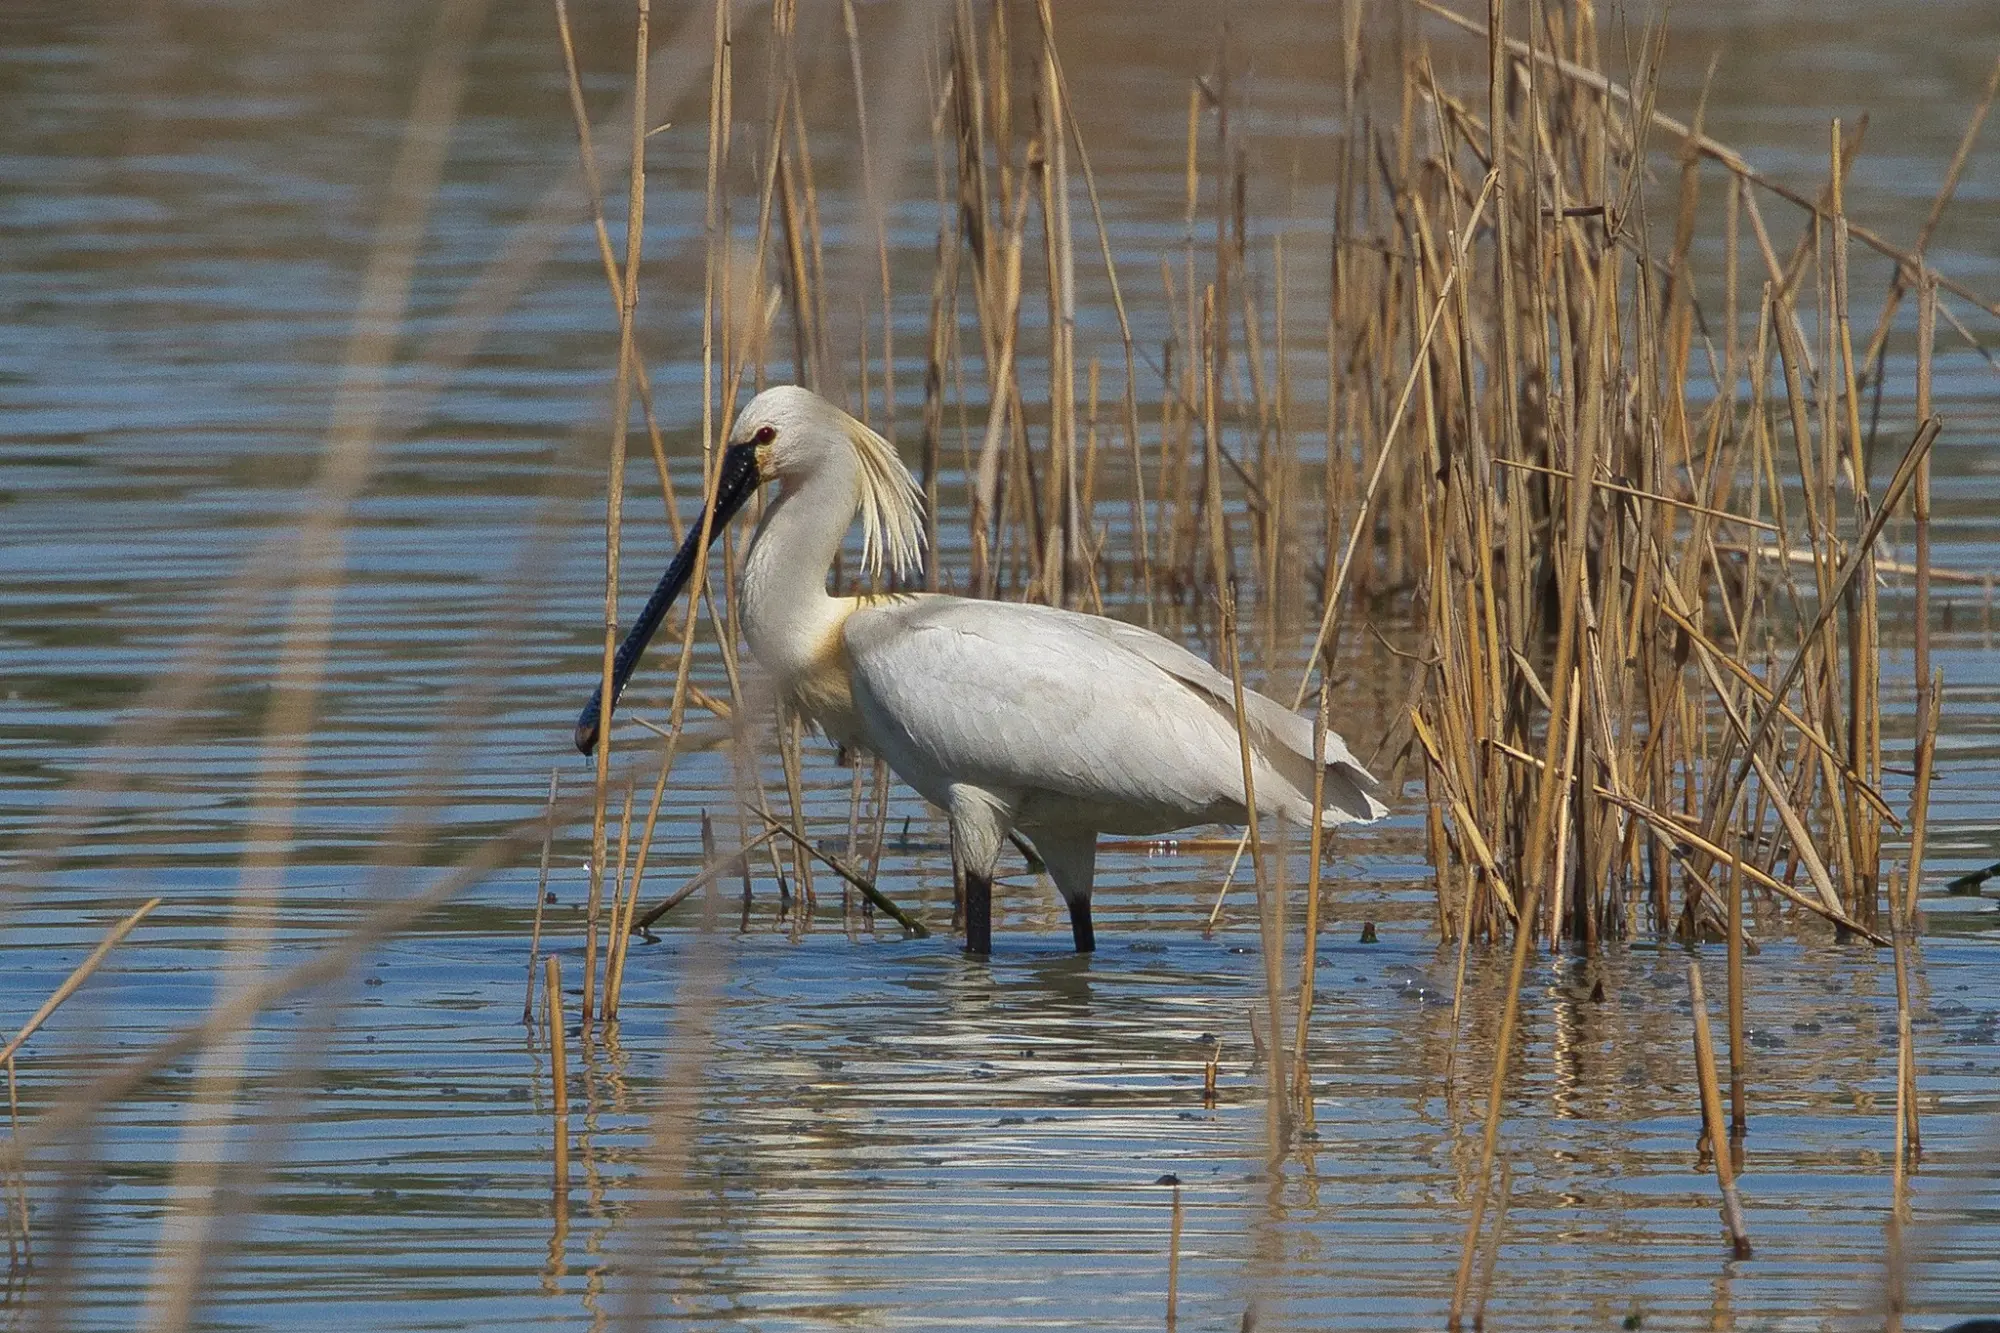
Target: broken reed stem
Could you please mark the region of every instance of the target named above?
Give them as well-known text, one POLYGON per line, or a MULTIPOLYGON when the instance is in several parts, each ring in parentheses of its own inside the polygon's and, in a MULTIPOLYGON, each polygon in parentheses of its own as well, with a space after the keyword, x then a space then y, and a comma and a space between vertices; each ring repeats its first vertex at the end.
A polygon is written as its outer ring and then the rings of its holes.
POLYGON ((929 930, 880 892, 873 882, 837 855, 812 846, 801 834, 762 811, 756 811, 771 834, 782 836, 791 842, 798 851, 822 862, 838 876, 859 891, 868 902, 887 915, 914 938, 928 938, 929 930))
POLYGON ((522 1018, 523 1025, 531 1025, 533 1021, 533 1003, 540 943, 545 907, 559 786, 559 770, 551 768, 539 861, 539 868, 522 1018))
POLYGON ((634 932, 646 931, 663 916, 695 893, 745 864, 748 853, 766 844, 784 830, 768 828, 747 841, 735 852, 719 860, 710 855, 700 872, 637 920, 631 928, 634 932))
POLYGON ((1165 1323, 1170 1333, 1177 1328, 1178 1302, 1178 1280, 1183 1219, 1181 1184, 1176 1178, 1172 1184, 1170 1235, 1165 1323))
POLYGON ((1752 1254, 1730 1158, 1729 1141, 1725 1127, 1709 1022, 1698 962, 1690 959, 1688 970, 1693 1026, 1693 1039, 1702 1114, 1722 1199, 1723 1218, 1735 1259, 1748 1259, 1752 1254))
POLYGON ((113 949, 130 934, 133 929, 164 900, 154 896, 111 928, 92 952, 78 964, 0 1051, 0 1062, 10 1062, 25 1042, 97 969, 113 949))
POLYGON ((1240 864, 1249 847, 1250 834, 1247 827, 1233 842, 1232 858, 1219 884, 1215 901, 1204 925, 1204 935, 1212 934, 1220 919, 1220 915, 1240 864))

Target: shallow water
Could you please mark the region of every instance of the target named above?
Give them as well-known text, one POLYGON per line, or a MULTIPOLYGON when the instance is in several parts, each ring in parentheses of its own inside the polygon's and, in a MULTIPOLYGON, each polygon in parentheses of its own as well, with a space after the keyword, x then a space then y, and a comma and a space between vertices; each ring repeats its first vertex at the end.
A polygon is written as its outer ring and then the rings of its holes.
MULTIPOLYGON (((1253 1300, 1268 1327, 1440 1327, 1467 1212, 1505 959, 1474 951, 1455 1073, 1447 1080, 1453 957, 1438 945, 1412 790, 1390 821, 1342 841, 1313 1034, 1317 1140, 1272 1173, 1249 1016, 1263 989, 1254 912, 1239 888, 1211 937, 1199 929, 1232 858, 1209 843, 1108 850, 1100 860, 1101 953, 1079 961, 1047 883, 1010 876, 990 968, 952 950, 942 829, 906 791, 893 795, 883 885, 939 932, 926 942, 844 927, 825 875, 821 916, 802 932, 761 864, 747 932, 729 881, 705 933, 695 904, 634 955, 618 1034, 571 1048, 573 1164, 566 1207, 551 1192, 548 1053, 519 1021, 535 886, 532 850, 363 958, 345 982, 286 1000, 250 1034, 236 1128, 186 1150, 244 1184, 201 1318, 212 1327, 324 1327, 329 1310, 354 1328, 498 1328, 614 1322, 640 1285, 658 1320, 752 1327, 1158 1327, 1165 1310, 1172 1186, 1181 1180, 1180 1315, 1186 1328, 1234 1328, 1253 1300)), ((370 242, 431 22, 427 7, 384 0, 357 16, 298 5, 188 4, 123 13, 31 7, 0 16, 0 698, 0 849, 24 858, 69 791, 118 783, 49 873, 11 894, 0 944, 0 1028, 24 1019, 115 919, 152 893, 166 901, 25 1051, 19 1094, 31 1122, 72 1083, 201 1020, 220 985, 245 850, 278 828, 257 804, 261 728, 286 630, 287 600, 242 571, 284 570, 322 451, 370 242), (175 709, 169 739, 107 750, 136 709, 175 709), (191 702, 144 692, 190 662, 214 675, 191 702)), ((568 211, 496 327, 432 393, 425 368, 464 298, 568 169, 575 150, 547 13, 535 6, 489 14, 421 257, 375 472, 342 520, 345 565, 268 947, 278 968, 333 942, 377 902, 416 892, 448 864, 539 810, 551 766, 582 788, 567 729, 596 668, 600 521, 587 451, 601 449, 615 330, 589 235, 568 211), (436 793, 430 824, 399 823, 414 793, 436 793)), ((1513 1186, 1489 1320, 1503 1328, 1875 1327, 1893 1146, 1894 990, 1886 959, 1767 921, 1751 972, 1751 1120, 1742 1181, 1756 1257, 1728 1262, 1697 1137, 1683 952, 1646 946, 1537 967, 1506 1111, 1513 1186)), ((1989 5, 1954 0, 1922 7, 1677 6, 1661 106, 1686 117, 1718 50, 1706 125, 1781 180, 1816 186, 1829 115, 1874 114, 1850 207, 1888 237, 1914 235, 2000 41, 1989 5)), ((1914 1328, 2000 1308, 1994 1152, 2000 1133, 2000 1029, 1991 904, 1939 896, 1945 879, 2000 858, 2000 674, 1981 592, 1948 588, 1936 652, 1949 680, 1918 1005, 1926 1158, 1915 1182, 1914 1328)), ((11 1326, 128 1328, 145 1298, 200 1065, 186 1058, 108 1112, 82 1173, 66 1184, 62 1143, 36 1160, 34 1269, 4 1290, 11 1326)), ((1140 37, 1107 5, 1063 13, 1065 59, 1142 330, 1158 330, 1157 253, 1178 246, 1186 82, 1213 58, 1213 20, 1195 5, 1140 37)), ((1309 234, 1327 199, 1310 139, 1331 113, 1329 40, 1317 17, 1275 5, 1234 27, 1261 225, 1309 234)), ((654 153, 645 337, 683 493, 692 485, 705 71, 694 72, 654 153)), ((2000 568, 2000 380, 1958 348, 1939 357, 1938 563, 1980 575, 2000 568)), ((698 810, 734 845, 735 778, 717 724, 679 761, 648 884, 661 892, 699 866, 698 810)), ((904 394, 917 382, 934 214, 922 148, 904 168, 891 221, 904 394)), ((1979 291, 2000 291, 2000 163, 1988 137, 1931 249, 1936 264, 1979 291)), ((576 989, 587 828, 557 840, 546 929, 576 989)), ((1392 658, 1363 650, 1342 712, 1364 755, 1404 691, 1392 658)), ((580 14, 595 111, 610 117, 626 74, 622 11, 580 14)), ((844 843, 850 775, 809 746, 808 814, 820 835, 844 843)), ((643 490, 628 504, 631 587, 648 581, 670 542, 643 490)), ((873 249, 834 189, 828 244, 835 273, 867 274, 873 249)), ((840 182, 856 172, 830 113, 820 168, 840 182)), ((949 515, 940 567, 963 574, 962 519, 949 515)), ((1907 664, 1891 712, 1907 729, 1907 664)), ((658 672, 632 698, 658 707, 658 672)))

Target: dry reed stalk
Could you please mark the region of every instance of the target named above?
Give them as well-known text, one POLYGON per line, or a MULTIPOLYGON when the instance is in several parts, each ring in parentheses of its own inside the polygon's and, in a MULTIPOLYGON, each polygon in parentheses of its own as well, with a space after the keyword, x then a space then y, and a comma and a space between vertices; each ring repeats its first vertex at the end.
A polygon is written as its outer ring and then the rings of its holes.
MULTIPOLYGON (((882 433, 893 445, 896 438, 896 409, 894 319, 886 220, 887 206, 876 171, 869 129, 859 30, 853 0, 842 0, 842 21, 847 43, 856 107, 856 139, 860 153, 863 196, 876 247, 881 308, 881 341, 880 363, 883 380, 882 397, 885 418, 882 433)), ((868 407, 868 395, 864 387, 860 402, 865 420, 868 407)), ((861 358, 865 376, 868 357, 861 358)))
POLYGON ((552 1098, 552 1202, 556 1231, 551 1241, 551 1262, 558 1262, 567 1219, 569 1182, 568 1081, 565 1018, 561 995, 561 972, 559 955, 551 954, 546 959, 544 1008, 551 1059, 552 1098))
MULTIPOLYGON (((345 568, 345 525, 352 505, 371 477, 390 388, 390 366, 411 299, 416 262, 455 123, 472 45, 484 16, 485 0, 446 0, 434 21, 426 60, 389 179, 388 197, 362 277, 357 316, 342 359, 342 375, 312 501, 293 537, 299 555, 256 766, 254 811, 245 843, 241 888, 232 907, 221 977, 209 1015, 213 1021, 256 990, 267 967, 305 772, 305 758, 331 646, 335 601, 345 568)), ((145 1302, 148 1324, 171 1333, 192 1323, 212 1252, 225 1136, 247 1068, 247 1045, 233 1029, 226 1042, 199 1048, 195 1095, 189 1099, 172 1171, 172 1189, 187 1205, 171 1214, 154 1253, 145 1302)))
MULTIPOLYGON (((1985 120, 2000 92, 2000 57, 1996 59, 1980 98, 1972 113, 1910 253, 1921 258, 1927 251, 1929 242, 1954 196, 1985 120)), ((1882 381, 1886 345, 1894 316, 1910 286, 1913 275, 1909 266, 1897 263, 1877 326, 1862 357, 1863 364, 1874 366, 1878 391, 1882 381)), ((1915 275, 1919 286, 1930 286, 1935 301, 1935 279, 1919 270, 1915 275)), ((1924 335, 1919 344, 1920 367, 1928 353, 1929 337, 1924 335)), ((1918 407, 1919 420, 1928 415, 1926 402, 1918 407)))
POLYGON ((562 1130, 568 1114, 568 1073, 566 1049, 565 1017, 561 997, 561 968, 559 955, 551 954, 544 961, 544 1012, 551 1055, 553 1113, 558 1127, 558 1154, 563 1153, 566 1136, 562 1130))
POLYGON ((1075 277, 1069 202, 1067 112, 1056 64, 1051 15, 1045 2, 1036 5, 1040 33, 1035 110, 1042 159, 1036 175, 1043 236, 1049 337, 1046 487, 1041 497, 1043 520, 1041 600, 1052 606, 1070 605, 1081 568, 1076 412, 1075 277))
MULTIPOLYGON (((1242 858, 1248 850, 1250 835, 1247 826, 1244 832, 1232 840, 1225 840, 1233 850, 1230 863, 1220 881, 1215 902, 1204 926, 1204 937, 1211 935, 1219 921, 1229 888, 1233 885, 1242 858)), ((1223 850, 1218 846, 1212 850, 1223 850)))
POLYGON ((1897 1072, 1895 1148, 1893 1181, 1897 1207, 1901 1206, 1911 1166, 1921 1153, 1921 1137, 1917 1097, 1908 958, 1911 945, 1905 930, 1892 920, 1893 959, 1896 990, 1897 1020, 1897 1072))
POLYGON ((1209 529, 1210 567, 1220 598, 1221 636, 1231 678, 1246 811, 1246 827, 1259 912, 1270 1039, 1267 1066, 1267 1151, 1273 1158, 1283 1153, 1288 1120, 1284 1095, 1288 1072, 1281 1058, 1284 1047, 1280 1007, 1283 982, 1283 941, 1278 926, 1273 889, 1268 879, 1256 809, 1251 742, 1246 714, 1234 580, 1229 571, 1228 545, 1221 487, 1218 373, 1226 348, 1214 287, 1204 295, 1203 380, 1205 502, 1209 529))
MULTIPOLYGON (((886 840, 886 825, 889 812, 888 797, 890 771, 886 761, 874 757, 871 761, 872 777, 870 796, 871 824, 863 873, 871 882, 878 878, 886 840)), ((863 907, 865 921, 872 927, 872 903, 863 907)))
MULTIPOLYGON (((1285 1095, 1288 1071, 1282 1057, 1285 1049, 1281 1008, 1284 967, 1284 944, 1277 889, 1268 881, 1256 809, 1251 740, 1245 707, 1234 589, 1226 585, 1222 591, 1222 634, 1228 660, 1236 718, 1247 819, 1246 825, 1259 910, 1261 952, 1264 960, 1267 1017, 1270 1035, 1267 1064, 1267 1153, 1274 1158, 1284 1153, 1289 1115, 1285 1095)), ((1220 523, 1219 504, 1215 512, 1220 523)))
MULTIPOLYGON (((1307 901, 1299 985, 1299 1006, 1294 1037, 1292 1097, 1304 1119, 1311 1118, 1312 1102, 1306 1054, 1307 1037, 1315 995, 1317 948, 1320 923, 1324 829, 1321 824, 1325 806, 1325 767, 1315 763, 1311 799, 1312 824, 1308 840, 1307 901)), ((1329 721, 1331 697, 1330 683, 1322 662, 1320 672, 1320 688, 1313 733, 1313 754, 1324 754, 1329 721)))
MULTIPOLYGON (((691 584, 694 594, 707 604, 711 621, 716 620, 714 602, 707 592, 712 518, 719 477, 717 442, 728 429, 727 400, 717 420, 716 347, 717 304, 729 311, 730 281, 718 185, 728 158, 733 73, 727 8, 718 0, 712 33, 709 125, 704 216, 705 260, 702 348, 702 398, 703 482, 700 538, 691 584)), ((698 615, 691 610, 683 619, 663 756, 633 878, 634 901, 685 720, 698 615)), ((603 801, 609 716, 599 730, 598 781, 593 809, 593 872, 589 911, 594 918, 601 893, 601 867, 604 856, 603 801)), ((640 0, 641 22, 638 31, 638 84, 635 94, 634 192, 643 196, 643 114, 646 84, 646 0, 640 0)), ((738 696, 731 633, 717 633, 733 693, 738 696)), ((725 321, 723 378, 731 394, 740 371, 728 361, 729 327, 725 321)), ((594 958, 588 957, 583 1016, 586 1032, 590 1024, 594 958)), ((632 276, 625 289, 627 301, 636 299, 636 250, 628 254, 632 276)), ((750 342, 761 346, 762 332, 752 329, 750 342)), ((642 214, 628 218, 628 227, 643 223, 642 214)), ((621 360, 626 321, 621 310, 621 360)), ((753 294, 761 289, 761 277, 754 277, 753 294)))
POLYGON ((1180 1181, 1175 1177, 1172 1184, 1171 1210, 1165 1324, 1170 1333, 1177 1328, 1178 1308, 1178 1281, 1180 1262, 1180 1249, 1183 1226, 1183 1211, 1180 1181))
POLYGON ((800 906, 794 920, 795 930, 801 932, 810 928, 816 906, 816 897, 811 858, 804 849, 809 845, 805 833, 805 805, 802 783, 802 755, 803 719, 795 714, 781 718, 780 758, 791 816, 792 862, 795 882, 799 889, 800 906))
MULTIPOLYGON (((1052 10, 1049 0, 1038 0, 1038 18, 1046 60, 1061 110, 1056 129, 1074 147, 1091 210, 1114 313, 1118 323, 1124 360, 1124 427, 1131 460, 1131 511, 1135 537, 1133 557, 1138 570, 1145 622, 1150 628, 1153 614, 1152 573, 1137 399, 1137 361, 1132 330, 1094 174, 1082 134, 1076 124, 1064 73, 1056 51, 1052 10)), ((1067 319, 1073 341, 1074 317, 1073 275, 1066 281, 1069 289, 1067 319)))
POLYGON ((804 100, 799 85, 797 50, 793 37, 795 0, 785 0, 775 8, 785 13, 785 35, 781 48, 786 58, 787 78, 791 93, 790 102, 794 155, 781 165, 796 165, 800 182, 800 210, 805 242, 810 248, 810 273, 811 313, 814 353, 821 377, 812 384, 837 398, 845 396, 841 371, 844 362, 833 358, 826 307, 828 290, 816 176, 804 120, 804 100))
MULTIPOLYGON (((945 424, 945 385, 948 368, 953 364, 957 343, 962 228, 947 196, 944 166, 945 109, 942 104, 932 118, 933 156, 936 166, 938 227, 933 268, 923 403, 920 484, 923 495, 924 550, 929 554, 924 563, 924 590, 934 593, 941 590, 938 550, 939 481, 945 424)), ((950 105, 958 105, 958 43, 954 34, 950 77, 953 95, 950 105)))
MULTIPOLYGON (((9 1197, 6 1203, 10 1275, 32 1261, 32 1222, 28 1199, 25 1165, 18 1159, 9 1164, 5 1172, 9 1197)), ((20 1135, 19 1106, 16 1061, 11 1054, 5 1061, 7 1081, 10 1143, 18 1142, 20 1135)))
MULTIPOLYGON (((1210 420, 1221 415, 1218 393, 1226 403, 1231 381, 1231 358, 1229 317, 1233 250, 1230 241, 1229 187, 1236 165, 1231 125, 1233 63, 1228 20, 1221 21, 1212 97, 1215 112, 1213 190, 1214 241, 1210 279, 1204 291, 1202 344, 1204 390, 1203 411, 1210 420), (1215 312, 1223 312, 1219 322, 1215 312)), ((1224 576, 1221 564, 1211 569, 1218 584, 1224 576)), ((1191 307, 1195 288, 1191 279, 1188 290, 1191 307)), ((1200 499, 1205 506, 1209 500, 1205 493, 1200 499)))
POLYGON ((617 1022, 625 967, 640 884, 638 868, 635 864, 628 878, 627 868, 634 786, 628 781, 621 820, 617 872, 613 885, 603 1011, 603 1018, 608 1024, 617 1022))
POLYGON ((1511 1059, 1527 956, 1533 935, 1530 925, 1540 888, 1539 880, 1530 880, 1524 891, 1519 927, 1515 932, 1506 993, 1494 1049, 1494 1060, 1489 1083, 1479 1165, 1448 1316, 1448 1327, 1459 1329, 1478 1248, 1496 1149, 1506 1075, 1511 1059))
MULTIPOLYGON (((1389 461, 1414 388, 1423 377, 1423 359, 1445 311, 1452 287, 1463 269, 1466 256, 1492 190, 1493 178, 1490 173, 1473 208, 1471 219, 1435 303, 1408 376, 1389 423, 1336 572, 1325 596, 1325 609, 1317 633, 1306 658, 1313 660, 1324 652, 1339 611, 1355 551, 1368 528, 1367 520, 1389 461)), ((1304 681, 1293 703, 1294 710, 1302 704, 1305 688, 1304 681)))
MULTIPOLYGON (((1872 542, 1860 547, 1862 567, 1846 596, 1849 648, 1849 766, 1872 784, 1880 766, 1878 610, 1872 542)), ((1849 312, 1848 283, 1849 224, 1845 215, 1840 120, 1832 121, 1831 231, 1832 260, 1830 278, 1834 335, 1837 339, 1848 477, 1859 502, 1858 519, 1868 517, 1869 465, 1861 424, 1860 397, 1849 312)), ((1846 815, 1850 831, 1852 911, 1858 918, 1873 919, 1877 907, 1880 854, 1879 823, 1859 808, 1852 783, 1846 787, 1846 815)))
POLYGON ((607 845, 606 812, 610 781, 612 677, 620 632, 618 599, 624 479, 635 365, 638 360, 634 335, 644 231, 648 84, 650 65, 650 0, 636 0, 634 74, 625 251, 622 279, 618 287, 619 332, 607 474, 604 631, 599 687, 605 713, 596 744, 589 886, 586 914, 587 935, 581 1010, 582 1028, 587 1034, 593 1025, 598 961, 598 933, 607 845))
POLYGON ((531 938, 522 1021, 525 1026, 533 1023, 533 1003, 540 944, 547 892, 551 850, 555 826, 555 813, 559 790, 559 770, 552 768, 545 810, 531 938))
POLYGON ((1688 969, 1693 1021, 1693 1035, 1702 1114, 1723 1204, 1723 1216, 1734 1258, 1748 1259, 1752 1254, 1732 1167, 1706 1007, 1698 963, 1691 960, 1688 969))
MULTIPOLYGON (((861 855, 861 829, 863 776, 859 757, 842 751, 850 766, 849 803, 845 854, 851 863, 861 855)), ((843 881, 841 899, 842 929, 851 935, 854 927, 854 896, 852 886, 843 881)), ((705 848, 712 853, 712 841, 705 842, 705 848)))
MULTIPOLYGON (((972 538, 971 590, 973 596, 992 597, 999 589, 999 535, 1004 534, 1002 495, 1002 445, 1008 434, 1010 421, 1019 417, 1008 409, 1017 401, 1016 352, 1022 284, 1022 257, 1028 192, 1025 178, 1014 200, 1003 234, 1004 245, 997 297, 999 318, 994 337, 998 353, 989 380, 989 404, 984 437, 980 447, 973 489, 968 498, 968 522, 972 538)), ((986 307, 982 306, 982 325, 985 321, 986 307)))
MULTIPOLYGON (((626 892, 625 924, 621 930, 614 924, 616 963, 621 975, 628 941, 624 937, 632 932, 632 920, 663 805, 669 778, 674 768, 682 732, 674 728, 660 728, 642 719, 634 719, 661 737, 664 743, 660 762, 626 892)), ((734 712, 689 685, 688 697, 702 704, 725 721, 734 721, 734 712)), ((620 881, 624 881, 623 871, 624 849, 621 841, 621 868, 620 881)), ((708 819, 704 810, 703 826, 706 833, 708 819)))
POLYGON ((1485 1328, 1485 1306, 1492 1292, 1511 1196, 1512 1170, 1511 1161, 1502 1161, 1498 1191, 1498 1205, 1481 1267, 1478 1295, 1474 1305, 1471 1324, 1475 1330, 1485 1328))
MULTIPOLYGON (((615 309, 624 307, 623 278, 603 213, 603 188, 589 119, 585 106, 566 0, 554 0, 572 118, 578 135, 581 177, 591 212, 593 234, 615 309)), ((636 353, 633 362, 634 382, 661 488, 666 518, 676 543, 682 538, 682 527, 661 433, 654 408, 651 386, 643 356, 636 353)), ((643 112, 643 97, 635 95, 635 109, 643 112)))
MULTIPOLYGON (((1942 675, 1932 668, 1930 630, 1931 546, 1931 461, 1928 455, 1919 463, 1913 504, 1915 561, 1913 673, 1917 684, 1916 772, 1908 824, 1910 843, 1902 916, 1905 928, 1913 930, 1922 882, 1930 791, 1942 690, 1942 675)), ((1919 288, 1915 414, 1920 422, 1930 418, 1937 292, 1935 283, 1925 278, 1919 288)), ((1990 104, 2000 80, 2000 62, 1996 62, 1995 82, 1989 84, 1985 101, 1990 104)))
POLYGON ((134 928, 164 900, 154 896, 113 926, 88 956, 78 964, 0 1050, 0 1062, 11 1062, 24 1043, 97 969, 114 948, 127 937, 134 928))
POLYGON ((1729 869, 1726 1008, 1729 1038, 1730 1112, 1730 1135, 1732 1142, 1747 1135, 1747 1095, 1746 1084, 1747 1036, 1745 1019, 1746 985, 1744 970, 1745 935, 1744 930, 1744 876, 1736 867, 1729 869))

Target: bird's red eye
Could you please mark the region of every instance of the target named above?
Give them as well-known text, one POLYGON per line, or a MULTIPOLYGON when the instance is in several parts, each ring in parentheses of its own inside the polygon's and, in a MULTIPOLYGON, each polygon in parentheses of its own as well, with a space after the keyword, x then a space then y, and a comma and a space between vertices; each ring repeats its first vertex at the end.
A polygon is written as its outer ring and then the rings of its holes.
POLYGON ((752 438, 752 443, 759 446, 767 445, 773 441, 777 433, 774 426, 767 424, 758 429, 752 438))

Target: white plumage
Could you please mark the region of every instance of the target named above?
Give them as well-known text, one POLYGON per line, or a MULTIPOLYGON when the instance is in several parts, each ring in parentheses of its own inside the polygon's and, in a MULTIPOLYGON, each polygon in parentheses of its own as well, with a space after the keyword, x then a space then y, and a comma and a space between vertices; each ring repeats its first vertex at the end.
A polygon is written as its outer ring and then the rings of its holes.
MULTIPOLYGON (((1241 752, 1230 679, 1206 661, 1150 631, 1109 619, 1053 608, 918 593, 836 598, 825 590, 826 576, 857 513, 863 517, 866 562, 906 571, 919 555, 921 527, 916 488, 889 445, 851 416, 805 390, 787 385, 759 394, 736 422, 710 527, 717 532, 757 485, 775 479, 780 488, 751 541, 740 591, 745 639, 786 705, 816 722, 831 739, 880 755, 897 775, 949 816, 956 856, 966 879, 967 948, 981 954, 990 950, 990 884, 1007 833, 1016 827, 1031 838, 1069 907, 1077 948, 1095 947, 1089 907, 1098 833, 1150 835, 1201 823, 1246 821, 1241 752)), ((1245 691, 1258 811, 1303 826, 1311 820, 1312 724, 1263 695, 1245 691)), ((1327 733, 1323 823, 1374 820, 1386 810, 1368 791, 1376 784, 1337 735, 1327 733)), ((618 654, 613 697, 693 567, 698 525, 618 654)), ((578 724, 579 746, 594 745, 600 709, 595 698, 578 724)))

